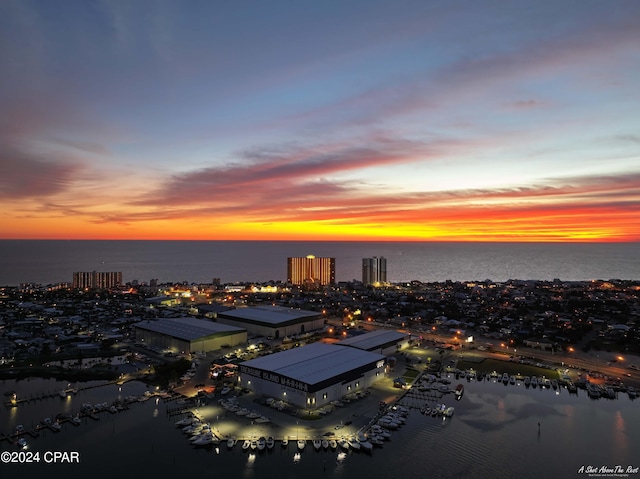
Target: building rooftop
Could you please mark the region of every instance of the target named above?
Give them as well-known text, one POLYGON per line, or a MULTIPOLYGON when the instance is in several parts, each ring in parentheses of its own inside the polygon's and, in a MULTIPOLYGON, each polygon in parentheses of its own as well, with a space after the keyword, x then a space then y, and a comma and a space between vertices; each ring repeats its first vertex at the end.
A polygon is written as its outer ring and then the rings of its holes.
POLYGON ((188 317, 182 318, 163 318, 158 320, 138 322, 135 326, 138 328, 163 334, 184 340, 193 340, 222 333, 228 334, 235 332, 241 332, 245 329, 204 320, 188 317))
POLYGON ((340 346, 335 344, 314 343, 312 344, 265 356, 241 363, 242 366, 273 372, 292 379, 311 385, 316 384, 355 369, 380 361, 384 361, 385 356, 349 347, 340 346))
POLYGON ((396 343, 407 337, 407 334, 392 330, 378 330, 341 340, 338 344, 360 349, 367 351, 390 345, 391 344, 396 343))
POLYGON ((239 308, 234 310, 217 313, 219 317, 259 323, 264 323, 272 325, 280 325, 288 323, 318 318, 322 314, 315 311, 311 311, 289 308, 278 306, 257 306, 255 307, 239 308))

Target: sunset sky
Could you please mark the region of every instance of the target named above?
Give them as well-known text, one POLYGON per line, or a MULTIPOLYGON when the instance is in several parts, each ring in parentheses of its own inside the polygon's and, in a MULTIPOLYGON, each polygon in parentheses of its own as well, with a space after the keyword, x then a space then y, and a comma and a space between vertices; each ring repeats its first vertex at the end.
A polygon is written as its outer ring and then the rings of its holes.
POLYGON ((594 1, 393 1, 355 0, 323 1, 1 0, 0 13, 0 239, 218 239, 512 241, 640 241, 640 2, 632 0, 594 1))

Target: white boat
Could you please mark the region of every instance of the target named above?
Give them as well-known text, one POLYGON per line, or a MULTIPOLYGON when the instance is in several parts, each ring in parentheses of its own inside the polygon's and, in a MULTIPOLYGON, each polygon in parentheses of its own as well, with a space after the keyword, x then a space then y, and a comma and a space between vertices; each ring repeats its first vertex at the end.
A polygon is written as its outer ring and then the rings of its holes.
POLYGON ((260 417, 261 415, 258 413, 254 411, 250 411, 247 415, 246 413, 246 417, 250 419, 255 419, 260 417))
POLYGON ((260 437, 257 441, 257 449, 261 451, 265 449, 266 447, 266 438, 264 437, 260 437))
POLYGON ((364 440, 366 441, 358 441, 361 448, 366 451, 371 451, 373 448, 373 444, 368 440, 364 440))
POLYGON ((55 421, 57 422, 52 423, 50 426, 51 429, 57 432, 61 430, 61 426, 59 422, 55 421))
POLYGON ((234 447, 237 441, 233 438, 228 438, 227 441, 227 447, 230 449, 234 447))
POLYGON ((337 445, 337 441, 334 439, 330 439, 329 442, 329 447, 332 449, 336 449, 338 444, 337 445))
POLYGON ((343 438, 337 441, 337 442, 340 447, 344 450, 348 450, 350 447, 349 442, 345 439, 343 438))
POLYGON ((255 439, 250 442, 250 447, 252 450, 256 450, 258 446, 258 442, 255 439))
POLYGON ((354 437, 352 437, 348 439, 348 441, 349 447, 355 450, 360 450, 361 446, 359 441, 354 437))
POLYGON ((193 442, 192 440, 192 444, 196 446, 200 446, 212 444, 214 443, 214 437, 211 433, 207 433, 197 437, 193 442))
POLYGON ((267 449, 271 449, 274 447, 275 441, 273 437, 274 436, 268 436, 266 440, 266 445, 267 449))
POLYGON ((245 439, 242 445, 242 449, 244 450, 248 450, 249 449, 251 445, 251 441, 250 441, 247 439, 246 441, 245 439))
POLYGON ((321 442, 322 448, 324 449, 328 449, 329 445, 329 441, 325 439, 324 438, 321 442))
POLYGON ((248 409, 244 408, 243 408, 236 411, 235 414, 239 416, 245 416, 249 414, 250 412, 248 409))
POLYGON ((547 378, 545 378, 543 383, 546 388, 550 388, 552 384, 551 385, 551 381, 547 378))
POLYGON ((502 380, 505 384, 508 383, 510 378, 509 377, 508 373, 504 372, 502 376, 502 380))
POLYGON ((67 396, 67 392, 64 390, 60 390, 59 392, 59 396, 62 398, 66 398, 67 396))
POLYGON ((455 408, 453 407, 446 407, 448 408, 444 409, 443 414, 448 417, 450 417, 454 414, 455 408))
POLYGON ((284 447, 288 446, 288 442, 289 442, 288 438, 284 437, 281 442, 281 445, 284 447))
POLYGON ((270 419, 266 417, 262 416, 256 419, 255 420, 256 423, 266 423, 270 422, 270 419))
POLYGON ((81 424, 81 420, 79 416, 74 416, 71 420, 71 422, 72 424, 77 426, 81 424))
POLYGON ((321 440, 317 439, 314 439, 312 442, 314 449, 319 450, 321 447, 321 440))
POLYGON ((306 444, 306 440, 300 439, 297 440, 297 445, 298 449, 302 450, 304 449, 306 444))
POLYGON ((221 391, 220 391, 222 395, 224 395, 228 394, 231 390, 231 388, 227 386, 223 387, 221 391))
POLYGON ((17 442, 17 444, 20 448, 25 449, 29 446, 28 445, 27 442, 25 438, 19 438, 17 442))

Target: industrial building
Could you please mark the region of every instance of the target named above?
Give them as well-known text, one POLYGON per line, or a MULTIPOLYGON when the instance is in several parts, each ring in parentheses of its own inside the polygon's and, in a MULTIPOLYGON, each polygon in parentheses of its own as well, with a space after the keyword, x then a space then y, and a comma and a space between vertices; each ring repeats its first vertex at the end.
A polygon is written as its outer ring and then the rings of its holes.
POLYGON ((402 349, 408 347, 410 339, 409 335, 397 331, 380 329, 378 330, 351 337, 340 341, 338 344, 345 346, 357 348, 366 351, 373 352, 387 356, 393 354, 402 349))
POLYGON ((277 338, 282 338, 320 329, 324 326, 324 318, 320 312, 274 306, 257 306, 217 312, 217 322, 246 329, 250 333, 262 336, 277 338))
POLYGON ((314 343, 313 344, 292 349, 240 363, 238 385, 250 389, 259 394, 282 400, 299 407, 313 409, 340 399, 345 396, 370 387, 375 381, 384 377, 385 356, 336 344, 314 343))
POLYGON ((190 317, 182 318, 164 318, 157 320, 143 321, 135 324, 137 341, 150 346, 154 346, 177 353, 190 352, 207 352, 217 350, 225 346, 234 346, 247 343, 247 331, 242 328, 217 323, 207 320, 203 320, 190 317))

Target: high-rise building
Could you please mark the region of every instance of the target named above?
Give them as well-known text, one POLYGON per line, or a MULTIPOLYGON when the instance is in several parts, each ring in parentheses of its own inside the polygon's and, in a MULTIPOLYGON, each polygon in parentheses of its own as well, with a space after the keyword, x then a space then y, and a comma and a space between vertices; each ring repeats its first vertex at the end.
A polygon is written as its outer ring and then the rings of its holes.
POLYGON ((122 272, 99 272, 94 271, 90 272, 73 272, 73 281, 72 288, 95 288, 102 289, 113 288, 122 285, 122 272))
POLYGON ((319 258, 312 255, 304 257, 289 257, 287 260, 287 282, 295 285, 318 286, 322 286, 335 283, 335 258, 321 257, 319 258))
POLYGON ((363 258, 362 269, 362 282, 365 284, 370 284, 383 283, 387 282, 387 269, 386 258, 382 257, 373 257, 371 258, 363 258))

